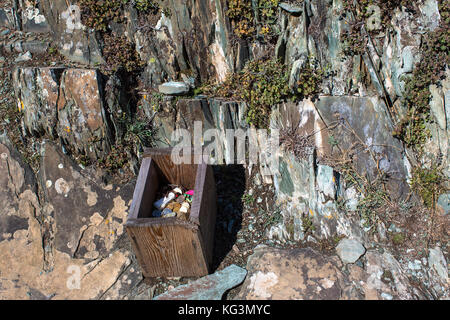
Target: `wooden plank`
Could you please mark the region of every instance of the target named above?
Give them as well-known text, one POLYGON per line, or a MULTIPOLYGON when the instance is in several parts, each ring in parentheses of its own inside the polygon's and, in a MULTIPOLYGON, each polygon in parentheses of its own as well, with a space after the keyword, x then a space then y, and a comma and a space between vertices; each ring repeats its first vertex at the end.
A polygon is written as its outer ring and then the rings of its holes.
POLYGON ((126 226, 133 227, 147 227, 155 225, 179 225, 183 227, 198 230, 198 225, 193 223, 189 221, 182 220, 175 217, 166 218, 158 217, 151 217, 149 218, 141 218, 135 219, 129 218, 125 224, 126 226))
MULTIPOLYGON (((191 153, 190 164, 175 164, 172 160, 172 154, 173 148, 155 148, 153 149, 146 149, 144 152, 144 157, 151 157, 155 162, 162 173, 167 180, 174 184, 180 185, 187 189, 194 189, 198 164, 195 163, 196 157, 200 157, 197 162, 201 161, 201 153, 198 154, 194 152, 194 149, 191 149, 191 153)), ((182 154, 175 158, 177 162, 181 162, 182 154)))
POLYGON ((192 203, 190 215, 189 219, 190 221, 199 225, 200 223, 200 211, 204 190, 204 185, 206 174, 207 165, 203 163, 198 166, 195 182, 196 181, 194 188, 194 195, 192 199, 192 203))
POLYGON ((142 161, 135 188, 132 202, 129 213, 129 218, 133 219, 140 218, 150 217, 152 212, 152 206, 155 199, 156 190, 157 190, 159 186, 159 182, 158 175, 155 169, 155 165, 151 159, 152 158, 144 158, 142 161))
POLYGON ((205 256, 208 262, 209 267, 212 263, 213 255, 214 239, 214 235, 216 218, 217 206, 216 189, 213 171, 211 166, 206 166, 204 176, 200 181, 204 182, 203 183, 203 187, 199 189, 201 192, 201 199, 200 204, 199 219, 200 233, 202 237, 205 247, 205 256))
POLYGON ((145 277, 150 277, 191 276, 202 276, 208 274, 208 267, 202 252, 198 236, 198 231, 192 229, 188 229, 178 225, 153 225, 146 227, 137 227, 127 228, 127 231, 131 238, 137 259, 141 266, 145 277))
POLYGON ((216 190, 214 176, 212 167, 204 163, 199 166, 196 181, 195 191, 192 204, 190 219, 190 221, 199 225, 200 229, 200 240, 202 244, 203 251, 209 266, 212 262, 212 260, 214 241, 214 234, 217 208, 216 199, 216 190))

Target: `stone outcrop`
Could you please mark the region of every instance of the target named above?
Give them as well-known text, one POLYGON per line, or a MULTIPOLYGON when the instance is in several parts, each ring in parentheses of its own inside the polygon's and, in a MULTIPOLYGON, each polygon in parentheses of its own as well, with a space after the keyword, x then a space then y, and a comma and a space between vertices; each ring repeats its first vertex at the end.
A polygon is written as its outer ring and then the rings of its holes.
POLYGON ((224 269, 207 276, 201 278, 188 284, 180 286, 154 298, 154 300, 221 300, 225 292, 237 286, 243 282, 246 276, 247 272, 246 270, 236 265, 230 265, 224 269))
POLYGON ((109 125, 107 114, 105 110, 104 93, 101 76, 97 70, 91 69, 39 68, 17 68, 13 74, 17 100, 18 110, 24 114, 23 121, 26 135, 39 136, 46 135, 53 138, 61 138, 62 143, 76 155, 82 154, 95 161, 108 153, 111 143, 114 139, 113 132, 109 125))
POLYGON ((93 181, 93 176, 86 178, 80 173, 67 157, 59 153, 54 146, 46 145, 43 157, 43 165, 39 179, 45 192, 44 198, 39 198, 37 190, 37 180, 29 167, 25 165, 18 153, 11 147, 8 141, 3 138, 0 144, 0 198, 3 208, 0 213, 0 299, 116 299, 123 298, 143 279, 128 243, 120 244, 124 235, 123 223, 130 203, 132 188, 128 187, 106 186, 102 188, 93 181))
POLYGON ((72 257, 92 259, 107 255, 113 248, 114 243, 125 233, 123 225, 126 219, 127 210, 133 190, 131 185, 115 188, 111 185, 105 186, 100 185, 93 179, 85 176, 69 158, 61 153, 55 146, 47 142, 43 148, 39 177, 45 197, 51 204, 51 215, 55 221, 55 249, 65 253, 72 257))
MULTIPOLYGON (((170 17, 161 14, 155 17, 157 22, 150 22, 151 25, 139 25, 137 17, 138 13, 134 8, 127 6, 124 15, 127 21, 121 26, 116 24, 114 28, 122 31, 127 29, 129 40, 136 44, 136 49, 142 60, 147 64, 145 77, 151 86, 155 87, 167 80, 176 80, 177 73, 181 72, 188 76, 192 74, 198 81, 204 81, 210 78, 223 79, 228 71, 234 69, 235 59, 236 54, 229 42, 230 28, 225 17, 225 1, 211 1, 199 0, 189 4, 182 1, 176 1, 165 4, 167 10, 171 12, 170 17)), ((73 61, 93 65, 104 61, 101 46, 95 36, 95 32, 82 24, 80 6, 74 1, 57 0, 53 1, 46 0, 41 2, 40 11, 45 17, 59 44, 61 53, 73 61)))
POLYGON ((60 90, 60 80, 63 69, 55 68, 26 68, 24 69, 16 69, 13 75, 14 79, 17 101, 17 107, 19 111, 23 112, 24 116, 23 121, 26 134, 39 136, 46 133, 51 136, 56 135, 57 115, 57 107, 60 90))
MULTIPOLYGON (((440 165, 443 169, 443 172, 448 179, 450 179, 450 159, 449 144, 450 138, 449 134, 450 124, 450 69, 447 68, 446 73, 446 79, 442 81, 441 86, 432 85, 430 86, 431 98, 430 104, 431 114, 434 121, 428 125, 431 135, 425 146, 426 153, 426 157, 432 158, 435 163, 440 165)), ((427 160, 424 155, 423 161, 427 166, 427 160)), ((450 184, 447 180, 446 188, 450 188, 450 184)))
POLYGON ((340 271, 341 266, 338 258, 329 258, 311 249, 305 249, 283 250, 265 247, 258 247, 255 252, 249 259, 247 266, 248 274, 240 292, 236 298, 238 299, 259 300, 265 299, 280 300, 306 300, 319 299, 334 300, 341 299, 343 290, 345 287, 346 276, 340 271))
POLYGON ((89 32, 81 22, 81 12, 79 7, 74 1, 56 0, 45 0, 40 3, 41 12, 45 17, 51 29, 58 44, 60 52, 71 60, 78 63, 89 64, 103 63, 104 61, 98 41, 96 40, 94 32, 89 32))
POLYGON ((82 153, 88 156, 90 159, 95 160, 108 153, 111 144, 110 140, 111 134, 107 120, 103 102, 100 74, 95 70, 68 69, 62 74, 61 79, 60 95, 58 102, 58 125, 57 129, 59 137, 68 145, 75 149, 75 153, 82 153))
POLYGON ((236 299, 248 299, 297 300, 343 300, 354 299, 379 300, 402 299, 421 299, 425 297, 423 293, 412 286, 399 264, 392 255, 386 252, 382 255, 376 251, 368 251, 365 256, 364 268, 351 263, 344 272, 342 263, 337 256, 327 256, 309 248, 303 249, 279 249, 260 246, 255 249, 254 255, 250 256, 247 265, 248 275, 236 299))
POLYGON ((409 187, 406 181, 409 163, 403 154, 400 142, 391 136, 392 124, 386 114, 385 105, 377 97, 340 97, 322 96, 315 102, 305 100, 296 105, 287 103, 279 106, 272 114, 272 128, 290 130, 304 137, 310 137, 312 147, 316 150, 316 157, 305 148, 302 159, 297 158, 288 150, 282 150, 279 175, 275 175, 274 183, 277 193, 277 200, 284 208, 285 221, 293 221, 292 234, 288 233, 284 224, 270 232, 275 236, 281 238, 303 239, 302 219, 306 216, 313 221, 316 227, 315 236, 322 238, 327 238, 334 234, 357 237, 364 242, 364 233, 360 227, 359 223, 338 209, 336 201, 341 196, 346 202, 346 210, 355 212, 360 195, 354 188, 347 186, 336 168, 350 159, 354 164, 354 170, 360 175, 373 179, 382 172, 388 174, 390 192, 400 199, 408 195, 409 187), (300 180, 304 183, 295 183, 300 180))
MULTIPOLYGON (((392 137, 392 124, 387 115, 384 103, 376 97, 321 96, 316 102, 305 100, 297 104, 287 103, 277 106, 271 114, 271 129, 291 130, 300 136, 310 136, 312 148, 317 150, 316 157, 305 148, 303 159, 296 158, 290 150, 281 149, 279 169, 273 180, 278 202, 285 217, 284 221, 291 221, 293 225, 287 225, 285 222, 269 231, 270 235, 279 239, 287 239, 302 240, 304 231, 302 224, 305 215, 310 217, 316 227, 315 235, 319 238, 328 238, 336 234, 356 237, 364 242, 364 233, 358 222, 338 210, 336 200, 342 196, 346 201, 347 210, 355 212, 360 195, 355 189, 346 186, 338 171, 332 167, 351 158, 343 158, 346 154, 352 158, 356 172, 373 180, 381 171, 388 174, 390 192, 400 198, 405 198, 410 190, 406 180, 409 163, 403 154, 400 142, 392 137), (333 144, 333 139, 339 145, 333 144)), ((163 103, 159 112, 155 116, 153 122, 158 129, 157 142, 160 147, 177 145, 182 140, 172 140, 172 136, 177 129, 186 129, 193 140, 195 122, 201 123, 202 134, 209 129, 217 129, 225 137, 225 129, 244 130, 250 128, 245 121, 245 103, 230 102, 225 100, 198 97, 194 99, 178 99, 174 106, 171 102, 163 103)), ((231 150, 223 138, 218 140, 219 152, 216 160, 220 163, 228 163, 231 150)))
POLYGON ((344 263, 354 263, 364 254, 366 250, 362 244, 357 241, 353 239, 350 239, 346 238, 342 240, 341 240, 336 247, 336 251, 339 256, 344 263))

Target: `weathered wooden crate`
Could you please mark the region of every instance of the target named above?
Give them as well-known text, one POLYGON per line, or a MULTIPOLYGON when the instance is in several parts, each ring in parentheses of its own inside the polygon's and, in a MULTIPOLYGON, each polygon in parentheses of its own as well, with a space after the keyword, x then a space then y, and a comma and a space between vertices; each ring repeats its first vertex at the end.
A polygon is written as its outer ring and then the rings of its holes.
POLYGON ((144 277, 204 276, 209 273, 212 260, 214 240, 214 232, 216 216, 216 190, 212 167, 204 163, 198 164, 174 164, 171 159, 171 148, 164 149, 149 149, 145 152, 140 169, 127 221, 125 226, 132 243, 135 254, 142 268, 144 277), (185 188, 194 190, 189 221, 184 221, 174 217, 168 218, 158 218, 152 217, 153 205, 159 185, 168 183, 179 185, 185 188))

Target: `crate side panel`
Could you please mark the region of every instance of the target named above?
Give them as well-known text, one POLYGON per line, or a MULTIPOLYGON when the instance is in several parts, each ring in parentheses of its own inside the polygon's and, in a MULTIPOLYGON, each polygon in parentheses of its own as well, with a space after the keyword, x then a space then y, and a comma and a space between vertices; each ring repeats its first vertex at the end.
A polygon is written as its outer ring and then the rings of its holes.
POLYGON ((144 158, 142 161, 135 188, 133 195, 133 198, 129 213, 129 219, 144 218, 151 216, 152 208, 153 203, 155 199, 156 190, 158 189, 159 185, 159 181, 158 174, 155 167, 154 161, 151 160, 151 158, 144 158))
POLYGON ((207 166, 206 169, 204 181, 204 185, 202 189, 202 194, 200 204, 199 214, 199 218, 200 232, 204 243, 205 249, 205 255, 208 262, 208 267, 212 264, 214 241, 215 224, 216 220, 217 206, 216 199, 217 201, 216 189, 214 175, 213 171, 211 166, 207 166))
POLYGON ((181 164, 177 165, 173 163, 169 155, 162 156, 152 157, 155 161, 162 172, 169 182, 175 184, 180 185, 188 189, 193 189, 195 185, 195 179, 198 165, 194 164, 181 164))
POLYGON ((186 188, 190 189, 194 189, 197 170, 198 165, 194 160, 197 158, 194 155, 194 150, 191 150, 191 155, 188 163, 183 163, 182 159, 182 154, 176 154, 175 152, 175 157, 180 164, 176 165, 172 159, 172 154, 173 148, 168 148, 160 149, 154 148, 156 149, 147 149, 144 154, 144 157, 150 157, 154 160, 165 177, 170 183, 181 185, 186 188))
POLYGON ((142 268, 145 277, 150 277, 191 276, 200 276, 208 274, 207 264, 201 247, 198 230, 191 229, 175 225, 153 225, 145 227, 127 226, 127 230, 132 240, 137 258, 142 268))

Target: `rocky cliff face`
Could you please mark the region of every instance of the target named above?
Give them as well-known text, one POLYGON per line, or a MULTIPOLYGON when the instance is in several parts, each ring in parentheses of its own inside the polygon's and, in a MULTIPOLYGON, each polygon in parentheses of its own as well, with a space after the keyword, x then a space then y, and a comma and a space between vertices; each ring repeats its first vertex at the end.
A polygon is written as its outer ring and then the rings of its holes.
MULTIPOLYGON (((301 0, 291 1, 265 0, 246 1, 224 0, 155 1, 23 0, 0 2, 1 125, 5 134, 0 145, 3 208, 0 214, 0 246, 8 264, 26 266, 20 274, 8 273, 8 265, 0 265, 0 273, 9 275, 0 282, 0 297, 120 298, 141 296, 139 268, 122 235, 142 148, 175 146, 174 133, 180 128, 194 136, 196 123, 201 123, 201 133, 214 128, 224 137, 228 129, 243 130, 267 128, 280 133, 279 168, 270 175, 262 174, 268 165, 262 161, 241 171, 243 188, 238 195, 236 181, 227 190, 227 171, 216 170, 221 206, 216 231, 218 238, 238 239, 215 251, 228 254, 215 258, 220 269, 231 261, 247 267, 249 273, 238 298, 321 299, 405 299, 448 298, 448 248, 450 159, 448 149, 450 119, 449 46, 449 10, 444 0, 396 1, 301 0), (57 276, 71 265, 79 266, 83 277, 94 283, 79 295, 61 288, 57 276), (315 248, 293 250, 256 247, 260 243, 271 246, 315 248), (359 244, 365 250, 352 262, 345 257, 356 253, 359 244), (345 238, 359 243, 344 250, 345 238), (112 276, 107 279, 95 278, 106 269, 112 276), (324 271, 310 276, 311 264, 324 271), (278 261, 302 261, 291 267, 278 261), (20 286, 12 284, 21 276, 20 286)), ((235 146, 217 138, 216 164, 234 164, 235 146)), ((266 148, 264 140, 248 142, 266 148)), ((166 283, 156 290, 168 289, 166 283)))

